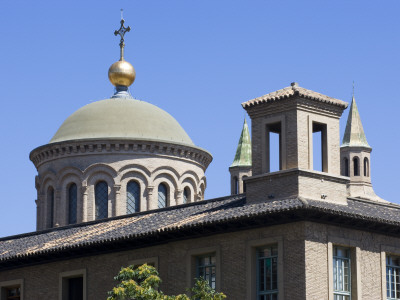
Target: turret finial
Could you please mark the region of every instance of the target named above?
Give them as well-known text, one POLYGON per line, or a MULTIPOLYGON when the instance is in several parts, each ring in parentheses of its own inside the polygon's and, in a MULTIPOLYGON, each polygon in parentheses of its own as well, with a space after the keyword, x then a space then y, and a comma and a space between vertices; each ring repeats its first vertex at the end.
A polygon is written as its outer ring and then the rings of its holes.
POLYGON ((120 25, 121 23, 119 30, 115 30, 114 33, 115 36, 120 35, 120 38, 121 36, 119 47, 120 45, 120 60, 124 60, 124 49, 125 45, 124 40, 124 36, 126 32, 130 32, 131 29, 130 26, 126 27, 124 25, 125 20, 123 18, 123 9, 121 9, 121 18, 120 25))

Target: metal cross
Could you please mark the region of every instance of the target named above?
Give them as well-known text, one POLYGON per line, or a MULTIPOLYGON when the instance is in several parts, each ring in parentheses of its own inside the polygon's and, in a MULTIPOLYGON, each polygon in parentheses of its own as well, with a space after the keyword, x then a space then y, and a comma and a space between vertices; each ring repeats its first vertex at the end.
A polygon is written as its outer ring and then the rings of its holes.
POLYGON ((130 31, 130 26, 126 27, 124 25, 124 21, 122 13, 123 11, 121 8, 121 19, 120 23, 121 25, 119 29, 120 30, 115 30, 114 34, 115 36, 120 35, 121 38, 119 46, 120 46, 120 60, 124 60, 124 48, 125 44, 124 41, 124 37, 125 33, 130 31))

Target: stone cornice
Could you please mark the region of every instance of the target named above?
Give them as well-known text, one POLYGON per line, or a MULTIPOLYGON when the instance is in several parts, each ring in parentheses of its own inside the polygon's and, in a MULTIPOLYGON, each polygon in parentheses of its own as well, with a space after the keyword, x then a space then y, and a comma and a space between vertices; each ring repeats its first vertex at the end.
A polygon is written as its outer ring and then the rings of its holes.
POLYGON ((147 140, 130 140, 118 139, 112 140, 102 139, 102 140, 95 139, 91 140, 74 140, 48 144, 39 147, 32 150, 29 157, 37 169, 44 163, 54 160, 66 157, 73 157, 85 155, 112 154, 138 154, 157 155, 177 158, 191 161, 198 164, 205 170, 212 161, 212 155, 203 149, 186 145, 147 140))

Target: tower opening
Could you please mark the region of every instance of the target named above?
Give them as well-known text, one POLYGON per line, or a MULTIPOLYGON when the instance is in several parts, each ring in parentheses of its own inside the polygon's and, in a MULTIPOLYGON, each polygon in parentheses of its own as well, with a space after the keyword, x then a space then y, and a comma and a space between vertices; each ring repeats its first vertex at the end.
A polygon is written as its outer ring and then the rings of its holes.
POLYGON ((365 157, 364 160, 364 175, 365 177, 369 177, 369 161, 367 157, 365 157))
POLYGON ((349 162, 348 158, 345 157, 343 160, 343 168, 342 175, 345 176, 350 176, 349 171, 349 162))
POLYGON ((353 172, 354 176, 360 176, 360 172, 359 159, 358 157, 354 157, 353 160, 353 172))
POLYGON ((328 153, 327 148, 328 150, 327 139, 327 125, 322 123, 313 122, 312 127, 313 135, 312 140, 313 138, 313 169, 319 171, 328 172, 328 153))
POLYGON ((266 164, 267 162, 266 168, 267 172, 273 172, 278 171, 282 169, 282 136, 281 132, 282 128, 281 122, 277 122, 279 123, 268 124, 266 130, 267 137, 266 139, 267 143, 266 148, 266 158, 267 156, 266 164))

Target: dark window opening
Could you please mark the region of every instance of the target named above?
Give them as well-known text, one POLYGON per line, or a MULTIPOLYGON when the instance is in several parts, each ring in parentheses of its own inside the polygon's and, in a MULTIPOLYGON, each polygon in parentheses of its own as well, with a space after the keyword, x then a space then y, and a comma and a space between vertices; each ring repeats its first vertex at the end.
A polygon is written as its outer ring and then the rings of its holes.
POLYGON ((368 158, 365 157, 364 160, 364 175, 365 177, 369 177, 369 162, 368 158))
POLYGON ((15 286, 13 287, 6 287, 4 290, 5 296, 5 300, 19 300, 21 299, 21 295, 20 286, 15 286))
POLYGON ((343 171, 342 175, 345 176, 350 176, 349 173, 349 162, 348 158, 344 158, 343 163, 343 171))
POLYGON ((358 157, 354 157, 353 160, 353 170, 354 168, 353 172, 354 176, 360 176, 360 172, 359 159, 358 157))
POLYGON ((266 156, 267 160, 266 165, 266 172, 273 172, 277 171, 282 170, 282 136, 281 131, 282 129, 281 122, 276 123, 267 125, 266 130, 267 137, 266 138, 266 156))
POLYGON ((246 193, 246 184, 245 180, 247 177, 248 176, 244 176, 242 177, 243 187, 243 193, 246 193))
POLYGON ((69 278, 68 281, 68 300, 83 300, 83 279, 82 277, 78 277, 76 278, 69 278))
POLYGON ((48 212, 48 227, 51 228, 54 226, 54 189, 51 187, 49 187, 47 193, 48 212))
POLYGON ((239 182, 237 177, 235 176, 233 179, 233 194, 238 194, 239 192, 239 182))
POLYGON ((73 184, 71 184, 68 190, 68 220, 69 224, 73 224, 77 223, 77 186, 74 182, 73 184))
POLYGON ((327 125, 321 123, 313 122, 312 126, 313 136, 313 169, 319 171, 328 172, 328 164, 327 141, 327 125))
POLYGON ((183 197, 183 202, 184 204, 192 201, 189 199, 191 198, 190 196, 191 192, 190 194, 190 189, 187 187, 184 188, 183 197))

